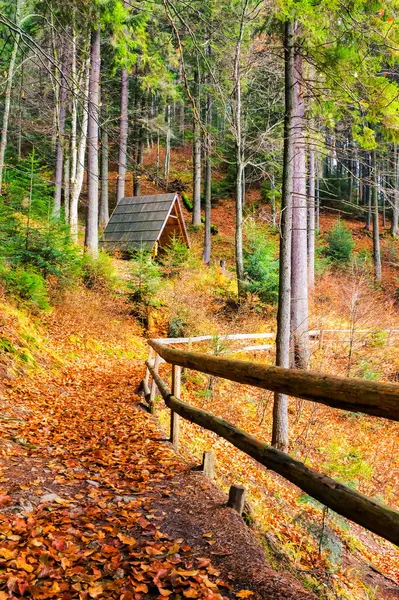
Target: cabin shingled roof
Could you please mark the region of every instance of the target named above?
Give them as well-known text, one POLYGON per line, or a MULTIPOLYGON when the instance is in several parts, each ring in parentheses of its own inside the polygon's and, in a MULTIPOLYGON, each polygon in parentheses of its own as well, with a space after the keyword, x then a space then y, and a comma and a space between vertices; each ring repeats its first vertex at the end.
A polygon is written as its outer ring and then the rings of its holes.
POLYGON ((111 216, 100 241, 101 244, 109 248, 116 247, 127 247, 131 246, 152 248, 158 238, 174 200, 177 194, 175 193, 128 197, 121 199, 111 216))

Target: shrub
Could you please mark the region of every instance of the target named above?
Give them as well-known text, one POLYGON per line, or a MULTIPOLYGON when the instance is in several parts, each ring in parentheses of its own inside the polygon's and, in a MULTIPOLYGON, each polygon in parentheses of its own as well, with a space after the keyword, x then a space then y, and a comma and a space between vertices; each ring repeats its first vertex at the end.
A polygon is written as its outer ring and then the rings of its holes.
POLYGON ((327 271, 330 264, 331 260, 326 254, 327 248, 327 244, 322 238, 320 234, 316 234, 315 241, 315 273, 318 277, 322 275, 327 271))
POLYGON ((20 268, 16 269, 7 268, 4 264, 0 269, 0 280, 5 286, 8 294, 19 299, 26 301, 41 310, 48 310, 50 306, 47 290, 46 283, 42 275, 31 270, 25 270, 20 268))
POLYGON ((11 260, 14 264, 23 266, 25 268, 32 268, 40 272, 45 279, 50 275, 58 278, 62 283, 69 282, 80 274, 81 266, 81 260, 79 250, 77 246, 73 244, 67 227, 57 222, 51 224, 45 229, 41 228, 40 226, 23 231, 22 239, 17 230, 14 241, 15 249, 11 260))
POLYGON ((130 278, 128 284, 130 300, 135 303, 144 307, 155 306, 159 305, 157 295, 161 287, 162 281, 160 267, 154 261, 150 253, 144 249, 140 249, 131 261, 130 278))
POLYGON ((98 257, 94 258, 88 254, 84 254, 82 261, 82 276, 84 285, 89 289, 113 289, 117 281, 116 271, 110 256, 104 252, 100 251, 98 257))
POLYGON ((7 169, 6 194, 0 198, 0 277, 6 292, 15 297, 28 302, 39 308, 48 309, 49 304, 45 280, 50 276, 59 283, 66 284, 73 280, 79 275, 81 269, 79 248, 72 242, 68 227, 58 220, 53 220, 49 218, 53 197, 53 187, 48 183, 49 175, 41 166, 39 162, 32 153, 28 158, 18 162, 18 168, 7 169))
POLYGON ((337 438, 332 440, 324 450, 325 454, 331 459, 325 462, 323 466, 328 472, 332 472, 335 475, 342 481, 348 485, 356 487, 362 482, 370 480, 373 474, 374 469, 365 459, 362 455, 360 450, 349 445, 348 441, 345 444, 342 440, 337 438))
POLYGON ((177 274, 181 268, 185 266, 189 258, 189 250, 185 243, 180 239, 174 236, 171 240, 169 244, 165 249, 161 258, 161 264, 165 267, 166 271, 169 276, 177 274))
POLYGON ((185 208, 191 212, 193 212, 193 203, 190 199, 187 194, 183 192, 181 195, 182 200, 185 207, 185 208))
POLYGON ((246 234, 247 240, 244 255, 245 273, 248 280, 247 289, 252 293, 256 293, 263 302, 274 304, 278 299, 279 275, 279 262, 276 256, 277 250, 275 240, 271 237, 267 228, 252 221, 250 221, 246 229, 246 234))
POLYGON ((179 314, 172 317, 169 323, 168 328, 168 337, 175 338, 183 337, 187 337, 187 326, 188 328, 187 322, 183 314, 179 314))
POLYGON ((338 221, 327 237, 327 241, 326 256, 330 258, 333 261, 340 263, 347 263, 350 261, 354 247, 354 242, 351 233, 345 224, 340 221, 338 221))

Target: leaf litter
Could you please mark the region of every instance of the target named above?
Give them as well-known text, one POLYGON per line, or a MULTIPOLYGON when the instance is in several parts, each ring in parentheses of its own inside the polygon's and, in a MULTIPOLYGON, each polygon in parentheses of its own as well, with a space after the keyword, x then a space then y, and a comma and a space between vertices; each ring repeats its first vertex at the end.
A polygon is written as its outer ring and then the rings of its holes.
MULTIPOLYGON (((313 598, 312 594, 304 591, 289 575, 274 572, 259 557, 260 546, 254 551, 255 544, 241 519, 229 509, 222 508, 223 516, 214 506, 223 507, 223 495, 200 475, 191 473, 186 462, 166 443, 154 419, 138 408, 139 399, 133 392, 142 376, 142 356, 136 360, 105 351, 94 343, 89 350, 82 335, 77 340, 82 349, 61 371, 34 374, 5 382, 8 418, 18 417, 18 421, 1 421, 0 437, 8 442, 0 447, 0 599, 32 598, 36 600, 110 598, 129 600, 152 598, 223 600, 227 598, 313 598), (256 569, 263 570, 263 588, 250 573, 244 578, 252 560, 256 569), (250 543, 245 554, 240 543, 250 543)), ((73 347, 70 333, 77 324, 66 314, 63 337, 60 332, 60 321, 54 329, 58 351, 73 347)))

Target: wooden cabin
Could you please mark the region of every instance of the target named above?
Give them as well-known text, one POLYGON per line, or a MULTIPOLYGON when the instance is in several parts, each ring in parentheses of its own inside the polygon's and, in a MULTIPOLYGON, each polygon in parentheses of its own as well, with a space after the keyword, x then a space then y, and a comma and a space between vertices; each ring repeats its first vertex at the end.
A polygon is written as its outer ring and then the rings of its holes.
POLYGON ((112 214, 100 241, 100 245, 103 249, 126 251, 130 249, 137 249, 143 247, 156 253, 169 245, 172 238, 176 237, 180 239, 190 248, 190 244, 179 197, 175 192, 170 194, 164 194, 129 197, 123 198, 118 204, 112 214))

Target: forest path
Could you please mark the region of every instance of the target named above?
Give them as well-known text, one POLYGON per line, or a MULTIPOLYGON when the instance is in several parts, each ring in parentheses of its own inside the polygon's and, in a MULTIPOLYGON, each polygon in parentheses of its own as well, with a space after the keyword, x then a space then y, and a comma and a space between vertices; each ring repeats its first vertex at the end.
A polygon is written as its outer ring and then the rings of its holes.
POLYGON ((4 571, 0 578, 0 598, 28 596, 39 599, 52 598, 120 598, 124 600, 159 597, 220 599, 237 597, 268 598, 310 598, 290 576, 276 574, 266 563, 262 550, 240 518, 231 510, 224 507, 225 497, 201 474, 193 472, 164 439, 153 418, 139 408, 133 385, 138 378, 139 363, 122 364, 119 370, 112 364, 72 370, 68 379, 62 376, 10 383, 8 395, 12 402, 2 408, 3 449, 0 506, 1 567, 4 571))
POLYGON ((290 575, 274 572, 266 561, 264 551, 254 535, 235 512, 225 507, 226 498, 213 484, 175 453, 153 418, 141 408, 135 389, 142 377, 146 344, 123 300, 76 290, 65 297, 48 320, 46 330, 48 350, 59 355, 60 365, 46 364, 41 372, 36 369, 16 379, 5 379, 0 385, 0 598, 69 599, 111 598, 126 600, 169 597, 173 599, 196 598, 219 600, 223 598, 313 599, 290 575))

